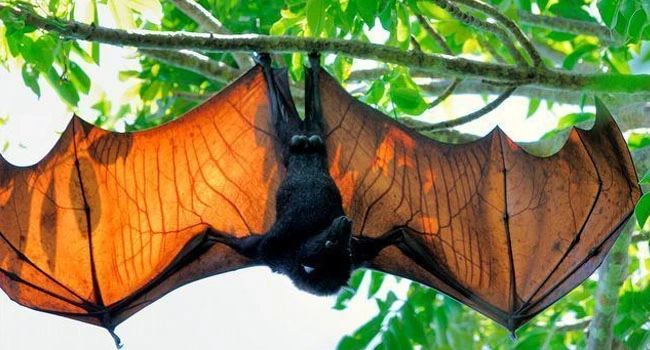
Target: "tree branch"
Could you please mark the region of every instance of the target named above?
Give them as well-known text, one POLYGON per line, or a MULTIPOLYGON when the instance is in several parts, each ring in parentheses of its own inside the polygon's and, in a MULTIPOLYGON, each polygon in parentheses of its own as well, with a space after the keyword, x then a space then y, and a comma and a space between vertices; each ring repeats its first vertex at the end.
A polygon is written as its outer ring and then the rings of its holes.
POLYGON ((31 12, 0 6, 0 10, 7 9, 24 18, 25 23, 71 39, 87 40, 122 46, 133 46, 141 48, 164 49, 185 49, 220 52, 320 52, 376 60, 458 77, 477 77, 514 85, 534 85, 551 88, 597 93, 627 93, 650 92, 650 75, 588 74, 579 74, 540 67, 522 67, 480 62, 467 59, 412 51, 403 51, 397 48, 375 44, 349 40, 291 37, 282 37, 259 35, 228 35, 175 32, 160 32, 141 30, 120 30, 84 24, 79 22, 45 18, 31 12))
POLYGON ((508 51, 517 64, 521 66, 528 66, 526 61, 509 37, 506 31, 501 27, 495 24, 482 20, 475 16, 465 13, 458 7, 449 1, 445 0, 431 0, 455 18, 460 21, 470 26, 493 33, 499 38, 506 47, 508 51))
POLYGON ((175 6, 207 31, 218 34, 230 34, 223 26, 223 24, 201 5, 192 0, 169 0, 169 2, 173 3, 175 6))
POLYGON ((587 329, 587 328, 590 324, 592 320, 588 318, 580 320, 579 320, 572 323, 565 324, 561 324, 555 329, 555 333, 566 333, 576 331, 583 331, 587 329))
MULTIPOLYGON (((170 0, 176 7, 199 24, 202 27, 209 32, 220 34, 230 34, 230 33, 217 18, 216 18, 208 11, 199 4, 192 0, 170 0)), ((239 68, 244 69, 250 66, 252 62, 250 58, 245 55, 234 53, 231 55, 239 68)))
POLYGON ((471 122, 483 116, 496 108, 512 94, 516 87, 510 87, 493 101, 476 111, 455 119, 432 124, 419 122, 421 125, 408 125, 418 131, 433 131, 433 130, 450 128, 471 122))
POLYGON ((532 61, 534 66, 542 66, 543 64, 541 57, 533 45, 517 25, 517 24, 490 5, 478 0, 455 0, 456 2, 476 9, 493 18, 504 26, 522 46, 532 61))
POLYGON ((521 22, 536 27, 578 35, 584 35, 598 38, 604 45, 613 46, 620 46, 624 45, 623 39, 615 32, 604 26, 594 23, 573 19, 558 17, 553 17, 533 14, 529 12, 518 10, 517 14, 521 22))
POLYGON ((462 81, 461 79, 454 79, 451 84, 448 85, 436 98, 436 99, 429 103, 429 108, 433 108, 442 102, 446 100, 449 96, 453 94, 456 89, 462 81))
POLYGON ((613 330, 617 307, 619 290, 627 276, 628 254, 627 250, 629 245, 632 232, 635 226, 635 220, 630 220, 626 225, 622 232, 601 266, 598 271, 599 277, 597 291, 595 297, 595 306, 593 319, 589 326, 589 331, 587 341, 587 350, 609 349, 612 348, 613 340, 613 330))
MULTIPOLYGON (((418 21, 428 34, 428 35, 436 41, 443 51, 443 53, 451 56, 453 54, 450 48, 445 40, 426 19, 423 15, 415 15, 418 21)), ((429 104, 429 108, 433 108, 445 100, 451 95, 462 80, 462 79, 455 78, 449 86, 438 95, 436 99, 429 104)))

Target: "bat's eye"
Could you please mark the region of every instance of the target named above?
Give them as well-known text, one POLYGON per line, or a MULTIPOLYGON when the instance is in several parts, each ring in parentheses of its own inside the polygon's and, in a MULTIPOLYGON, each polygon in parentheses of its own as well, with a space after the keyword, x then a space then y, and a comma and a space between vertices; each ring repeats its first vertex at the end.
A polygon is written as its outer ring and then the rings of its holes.
POLYGON ((336 243, 330 240, 327 240, 325 243, 325 247, 328 248, 330 248, 334 246, 335 244, 336 243))
POLYGON ((306 273, 310 274, 316 269, 314 268, 309 266, 303 265, 301 265, 306 273))

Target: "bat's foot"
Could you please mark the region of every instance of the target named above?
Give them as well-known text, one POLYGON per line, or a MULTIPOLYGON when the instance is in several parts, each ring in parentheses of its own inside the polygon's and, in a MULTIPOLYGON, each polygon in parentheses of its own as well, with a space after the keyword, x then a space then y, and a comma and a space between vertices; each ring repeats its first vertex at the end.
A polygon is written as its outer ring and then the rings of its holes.
POLYGON ((325 144, 322 138, 318 135, 309 135, 311 136, 303 135, 293 135, 290 140, 290 150, 293 152, 314 152, 319 151, 324 149, 325 144))

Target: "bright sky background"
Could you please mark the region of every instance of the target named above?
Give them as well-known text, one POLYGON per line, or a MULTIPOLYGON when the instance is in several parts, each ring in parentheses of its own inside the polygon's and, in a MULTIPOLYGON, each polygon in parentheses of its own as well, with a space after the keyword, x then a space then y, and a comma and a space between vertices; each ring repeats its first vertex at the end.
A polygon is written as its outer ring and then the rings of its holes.
MULTIPOLYGON (((118 327, 116 331, 123 341, 126 349, 146 349, 213 348, 218 346, 225 349, 333 349, 344 334, 350 334, 377 313, 375 303, 365 299, 365 292, 355 298, 346 311, 333 311, 334 298, 316 297, 297 290, 286 277, 273 274, 266 268, 254 268, 212 277, 181 288, 141 311, 118 327)), ((69 120, 71 113, 41 78, 42 97, 38 99, 23 83, 18 69, 14 68, 9 74, 0 68, 0 118, 9 117, 4 125, 0 125, 0 150, 7 140, 10 144, 3 156, 13 163, 23 165, 35 163, 48 152, 69 120)), ((114 349, 114 343, 106 331, 101 328, 27 309, 9 300, 4 293, 0 291, 0 349, 114 349)), ((528 103, 526 99, 513 97, 486 117, 461 129, 485 134, 498 122, 510 137, 521 142, 534 140, 557 124, 557 117, 577 108, 555 108, 554 114, 546 110, 543 103, 533 118, 525 119, 528 103)), ((102 48, 102 70, 90 66, 86 68, 93 82, 93 95, 103 91, 118 105, 127 86, 117 80, 117 70, 138 68, 132 51, 115 48, 102 48)), ((433 111, 436 116, 461 116, 478 108, 485 103, 479 96, 457 96, 433 111)), ((399 295, 404 295, 407 283, 388 283, 399 295)), ((82 117, 93 99, 82 96, 80 112, 82 117)))

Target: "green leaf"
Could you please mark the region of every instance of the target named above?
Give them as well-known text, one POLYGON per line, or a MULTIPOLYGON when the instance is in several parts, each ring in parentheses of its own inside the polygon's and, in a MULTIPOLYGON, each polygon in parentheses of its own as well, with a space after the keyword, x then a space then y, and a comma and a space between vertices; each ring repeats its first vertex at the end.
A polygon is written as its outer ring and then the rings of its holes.
POLYGON ((49 4, 48 5, 48 9, 50 13, 55 13, 57 12, 60 1, 58 0, 50 0, 49 4))
POLYGON ((350 299, 351 300, 355 295, 355 293, 348 288, 342 288, 337 295, 337 297, 334 307, 333 305, 333 309, 338 310, 343 310, 347 308, 347 305, 350 299))
POLYGON ((365 349, 365 345, 359 340, 352 337, 345 335, 341 340, 337 346, 337 350, 360 350, 365 349))
POLYGON ((124 71, 120 71, 118 74, 118 78, 120 81, 124 81, 129 80, 129 79, 138 77, 140 74, 140 72, 135 70, 128 70, 124 71))
POLYGON ((589 53, 599 49, 599 46, 592 44, 585 44, 579 46, 572 51, 569 55, 567 55, 562 64, 563 68, 568 70, 572 70, 579 60, 585 55, 589 53))
POLYGON ((430 18, 434 19, 445 20, 449 20, 452 18, 450 14, 432 2, 430 1, 418 1, 416 6, 420 13, 430 18))
POLYGON ((420 115, 426 110, 428 106, 420 94, 419 89, 408 86, 394 87, 391 86, 390 93, 393 103, 403 111, 409 114, 414 115, 420 115))
POLYGON ((128 0, 107 0, 107 4, 110 11, 118 27, 122 29, 132 29, 136 27, 131 8, 129 7, 128 0))
POLYGON ((650 184, 650 171, 648 171, 639 182, 641 184, 650 184))
POLYGON ((21 73, 24 83, 28 87, 40 98, 40 87, 38 82, 39 72, 38 70, 31 69, 27 64, 23 64, 21 73))
POLYGON ((351 336, 344 337, 337 347, 337 349, 342 350, 362 349, 366 349, 369 343, 378 335, 385 317, 385 313, 380 313, 377 315, 362 326, 351 336))
POLYGON ((307 24, 311 32, 311 36, 318 37, 321 32, 323 24, 327 6, 326 2, 323 0, 307 0, 305 11, 306 12, 307 24))
POLYGON ((90 107, 95 110, 99 113, 100 116, 106 116, 110 114, 111 106, 111 102, 105 99, 102 99, 90 107))
POLYGON ((547 9, 548 4, 549 0, 537 0, 538 7, 539 7, 542 12, 546 11, 547 9))
POLYGON ((410 24, 408 12, 405 6, 400 3, 396 4, 397 17, 396 38, 398 42, 403 43, 409 41, 410 37, 410 24))
POLYGON ((572 113, 566 115, 559 120, 556 129, 560 130, 569 128, 579 123, 591 120, 595 118, 594 113, 572 113))
MULTIPOLYGON (((384 349, 400 349, 398 342, 395 336, 395 333, 390 331, 389 329, 388 329, 383 332, 382 333, 382 344, 384 349)), ((395 320, 397 318, 390 318, 392 319, 388 322, 395 320)))
MULTIPOLYGON (((96 0, 90 0, 90 6, 88 6, 89 16, 91 18, 92 24, 96 25, 99 23, 97 5, 96 0)), ((91 56, 94 62, 99 65, 100 63, 100 54, 99 43, 95 42, 90 42, 91 50, 91 56)))
POLYGON ((548 10, 552 13, 561 17, 591 22, 595 22, 595 19, 590 16, 588 12, 583 9, 584 3, 580 0, 563 0, 565 1, 560 1, 550 6, 548 10))
POLYGON ((20 52, 27 62, 31 63, 41 72, 46 73, 51 69, 54 59, 56 43, 54 39, 49 35, 43 35, 34 41, 28 36, 23 36, 19 48, 20 52))
POLYGON ((91 81, 87 74, 83 70, 80 66, 73 62, 69 62, 68 71, 69 72, 68 76, 70 80, 78 91, 82 92, 84 94, 88 94, 90 90, 91 81))
POLYGON ((93 57, 86 52, 80 45, 77 41, 72 41, 71 51, 72 51, 81 57, 85 62, 90 63, 94 63, 94 61, 93 57))
POLYGON ((392 292, 388 292, 388 293, 385 300, 375 299, 378 307, 379 307, 380 311, 380 312, 387 313, 390 309, 390 308, 397 299, 396 295, 391 291, 392 292))
POLYGON ((380 272, 372 271, 370 275, 370 284, 367 297, 370 299, 371 298, 379 291, 386 275, 385 274, 380 272))
POLYGON ((641 35, 643 31, 647 25, 649 20, 648 16, 642 9, 637 9, 632 16, 629 21, 628 28, 627 32, 630 37, 636 40, 640 39, 641 35))
POLYGON ((52 67, 45 76, 45 77, 48 82, 54 89, 59 96, 69 105, 73 107, 77 106, 79 100, 79 96, 77 91, 70 81, 65 79, 61 78, 55 68, 52 67))
POLYGON ((390 0, 385 2, 384 8, 380 10, 379 16, 380 22, 383 28, 388 31, 393 31, 395 24, 396 13, 395 4, 395 0, 390 0))
POLYGON ((352 66, 351 59, 347 57, 338 55, 335 59, 333 66, 334 72, 336 77, 341 81, 345 81, 348 77, 350 75, 352 66))
POLYGON ((650 146, 650 134, 642 133, 643 134, 639 133, 632 132, 628 137, 628 145, 631 150, 650 146))
POLYGON ((365 95, 365 99, 364 101, 368 104, 377 105, 384 96, 385 92, 385 82, 381 80, 375 80, 372 84, 368 91, 365 95))
POLYGON ((373 0, 355 0, 357 11, 362 20, 363 20, 370 29, 374 28, 376 18, 378 13, 378 9, 379 1, 373 0))
POLYGON ((401 312, 402 319, 404 323, 404 330, 411 340, 417 344, 422 345, 424 349, 431 348, 426 336, 426 332, 424 324, 417 319, 414 310, 413 306, 407 303, 402 307, 401 312))
POLYGON ((639 200, 635 208, 635 216, 637 220, 639 227, 644 227, 647 220, 650 215, 650 193, 645 193, 639 200))
POLYGON ((616 24, 615 21, 618 14, 618 3, 622 0, 599 0, 597 3, 597 7, 599 10, 600 15, 603 21, 609 28, 613 28, 616 24))
POLYGON ((532 7, 531 4, 531 0, 515 0, 515 5, 516 3, 517 8, 530 12, 532 7))
POLYGON ((143 17, 148 21, 156 24, 160 24, 163 14, 161 2, 158 0, 128 0, 128 6, 133 10, 137 11, 143 17))
POLYGON ((353 274, 349 282, 348 286, 354 290, 356 292, 360 286, 363 279, 365 275, 369 270, 358 270, 353 273, 353 274))
POLYGON ((538 109, 540 105, 540 99, 535 98, 531 98, 530 100, 528 109, 526 117, 527 118, 531 117, 538 109))

